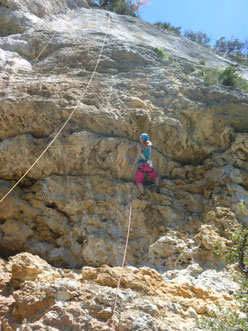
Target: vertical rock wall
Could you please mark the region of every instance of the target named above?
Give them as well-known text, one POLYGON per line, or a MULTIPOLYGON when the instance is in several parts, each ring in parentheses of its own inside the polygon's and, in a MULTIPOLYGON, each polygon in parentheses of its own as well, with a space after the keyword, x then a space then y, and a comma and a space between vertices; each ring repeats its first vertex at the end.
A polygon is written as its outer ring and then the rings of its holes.
POLYGON ((53 2, 1 1, 0 8, 1 26, 0 51, 0 118, 1 122, 0 143, 0 192, 2 197, 42 152, 74 108, 86 86, 96 63, 105 33, 109 33, 99 66, 89 89, 83 100, 79 103, 75 114, 54 144, 18 187, 0 205, 0 242, 1 256, 7 257, 23 251, 37 254, 55 267, 78 268, 85 266, 98 267, 104 265, 117 266, 121 264, 125 242, 131 192, 134 198, 131 231, 126 264, 131 266, 156 268, 169 281, 186 281, 197 286, 205 286, 227 294, 234 291, 235 285, 231 284, 224 262, 214 256, 215 242, 219 241, 223 247, 230 245, 229 237, 237 227, 238 222, 247 222, 246 209, 240 207, 241 199, 246 207, 248 201, 247 154, 248 95, 244 91, 224 86, 207 86, 196 74, 203 67, 198 63, 203 56, 207 67, 222 68, 234 64, 245 78, 247 69, 215 54, 211 50, 169 33, 161 31, 141 20, 110 13, 111 23, 107 30, 107 11, 87 7, 84 2, 66 2, 63 12, 58 9, 62 2, 53 2), (137 163, 136 143, 141 132, 148 132, 153 143, 152 157, 156 170, 160 174, 161 194, 156 194, 150 179, 146 179, 146 198, 141 201, 136 199, 137 190, 133 185, 137 163), (168 60, 161 59, 154 50, 160 46, 168 55, 168 60), (39 59, 34 60, 43 50, 39 59))

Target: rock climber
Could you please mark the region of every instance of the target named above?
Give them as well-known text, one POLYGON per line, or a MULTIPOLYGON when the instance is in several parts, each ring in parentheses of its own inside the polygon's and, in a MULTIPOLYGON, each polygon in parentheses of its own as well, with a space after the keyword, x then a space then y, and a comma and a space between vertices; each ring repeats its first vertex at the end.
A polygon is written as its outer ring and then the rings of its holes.
POLYGON ((145 196, 143 182, 144 177, 146 173, 151 177, 152 177, 156 186, 156 191, 159 195, 160 191, 159 184, 159 178, 153 166, 151 159, 151 148, 152 144, 149 140, 149 135, 146 133, 142 133, 140 136, 140 144, 137 145, 137 149, 139 157, 138 160, 138 168, 136 174, 136 184, 140 193, 138 199, 143 199, 145 196))

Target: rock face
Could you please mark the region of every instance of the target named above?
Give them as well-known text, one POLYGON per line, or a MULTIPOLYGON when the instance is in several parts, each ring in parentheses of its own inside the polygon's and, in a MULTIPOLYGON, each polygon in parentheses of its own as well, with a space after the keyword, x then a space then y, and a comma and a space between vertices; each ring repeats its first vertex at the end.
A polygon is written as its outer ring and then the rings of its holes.
MULTIPOLYGON (((240 222, 247 223, 248 212, 242 206, 248 204, 248 179, 247 172, 248 147, 247 140, 248 110, 248 94, 241 90, 218 85, 208 86, 196 73, 204 67, 200 63, 201 58, 205 58, 207 67, 218 68, 234 65, 242 77, 248 79, 248 69, 218 55, 211 50, 172 34, 164 32, 141 20, 104 11, 93 5, 91 1, 77 0, 23 1, 1 0, 0 5, 0 118, 1 122, 0 141, 0 198, 4 195, 36 159, 56 134, 73 109, 77 107, 74 115, 56 141, 21 183, 0 205, 0 255, 5 258, 21 252, 36 254, 55 267, 73 268, 111 266, 121 266, 125 243, 131 194, 133 198, 132 222, 126 264, 138 268, 144 267, 156 269, 167 282, 187 282, 191 286, 208 288, 229 296, 237 289, 232 282, 224 261, 214 256, 216 240, 224 247, 230 245, 229 237, 240 222), (161 194, 157 195, 149 180, 146 181, 146 198, 141 201, 136 199, 137 191, 133 184, 137 163, 136 143, 141 132, 148 132, 153 143, 152 160, 160 176, 161 194), (85 96, 81 99, 96 63, 106 32, 108 37, 95 75, 85 96), (168 56, 167 60, 157 56, 154 47, 162 48, 168 56), (108 28, 108 13, 111 22, 108 28)), ((30 316, 35 316, 56 301, 53 294, 45 295, 47 288, 38 288, 40 299, 32 306, 30 316)), ((1 311, 2 316, 14 302, 29 302, 24 296, 36 286, 21 279, 20 289, 1 311)), ((150 316, 156 316, 159 305, 148 300, 148 309, 151 313, 143 312, 142 324, 136 329, 149 330, 150 316)), ((127 310, 119 330, 130 324, 130 331, 138 319, 127 310)), ((108 305, 95 313, 98 324, 101 318, 109 319, 108 305)), ((43 316, 45 325, 62 311, 59 303, 56 311, 43 316)), ((19 308, 16 303, 17 318, 28 318, 27 308, 19 308)), ((127 292, 123 292, 128 304, 136 298, 128 284, 127 292)), ((106 273, 111 269, 88 269, 106 273)), ((105 327, 96 325, 91 329, 99 330, 105 327)), ((76 326, 81 331, 84 319, 76 326)), ((191 316, 196 307, 191 304, 191 316)), ((93 278, 94 284, 103 285, 93 278)), ((153 330, 160 330, 156 323, 153 330)), ((5 328, 11 327, 11 319, 5 328)), ((64 319, 70 319, 70 312, 64 319)), ((73 303, 70 309, 76 309, 73 303)), ((170 327, 176 329, 176 323, 170 327)), ((162 325, 161 330, 168 328, 162 325)))
MULTIPOLYGON (((1 284, 5 284, 4 290, 0 286, 0 296, 1 318, 3 330, 56 330, 110 330, 117 284, 121 268, 112 268, 105 265, 98 268, 84 267, 81 272, 54 268, 38 257, 27 253, 22 253, 10 258, 8 264, 1 260, 1 277, 4 277, 1 284)), ((133 330, 192 330, 196 316, 208 313, 215 302, 224 306, 231 307, 235 304, 231 296, 220 294, 212 290, 207 290, 188 284, 166 282, 160 274, 155 271, 145 267, 140 269, 129 267, 124 270, 121 284, 121 288, 118 294, 118 303, 114 321, 116 330, 124 331, 133 330)))

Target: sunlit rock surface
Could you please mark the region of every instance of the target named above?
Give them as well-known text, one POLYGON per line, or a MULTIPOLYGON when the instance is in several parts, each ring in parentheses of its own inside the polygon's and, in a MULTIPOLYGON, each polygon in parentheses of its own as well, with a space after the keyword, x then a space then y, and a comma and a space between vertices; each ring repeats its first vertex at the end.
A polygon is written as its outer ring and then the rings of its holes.
POLYGON ((83 0, 18 1, 2 0, 0 4, 0 154, 0 196, 4 195, 36 159, 58 131, 73 109, 78 109, 57 140, 23 181, 0 205, 0 256, 6 259, 21 252, 35 253, 54 267, 40 261, 40 267, 31 269, 31 278, 20 278, 10 262, 1 261, 4 272, 0 274, 3 302, 0 307, 4 331, 22 325, 20 330, 51 328, 61 329, 65 322, 68 328, 96 330, 106 330, 111 317, 118 269, 113 268, 121 265, 126 237, 129 212, 129 199, 133 198, 132 221, 126 263, 127 277, 138 283, 143 272, 154 277, 173 293, 175 284, 183 284, 193 300, 173 299, 173 294, 151 293, 142 285, 142 296, 127 280, 123 280, 117 330, 183 330, 192 330, 193 318, 200 314, 207 314, 210 306, 219 299, 232 302, 232 296, 236 290, 231 271, 223 259, 214 256, 216 240, 223 247, 230 247, 230 237, 240 222, 246 223, 248 214, 245 207, 248 203, 247 159, 248 95, 242 90, 218 85, 207 86, 197 73, 203 67, 200 63, 201 57, 206 59, 206 67, 221 68, 234 64, 242 78, 248 78, 248 68, 215 54, 212 50, 170 33, 164 32, 141 20, 104 11, 83 0), (157 195, 150 181, 146 179, 146 196, 143 201, 137 200, 137 189, 133 184, 137 165, 136 144, 141 132, 148 132, 153 143, 152 160, 160 176, 161 194, 157 195), (83 269, 82 275, 71 271, 74 284, 64 283, 63 276, 54 276, 59 271, 53 267, 83 269), (84 98, 78 103, 92 75, 106 32, 108 36, 97 71, 84 98), (207 302, 198 303, 194 288, 215 293, 207 302), (55 290, 42 283, 39 274, 44 275, 45 269, 55 283, 55 290), (168 60, 162 59, 154 50, 155 46, 161 48, 168 56, 168 60), (104 277, 112 272, 109 283, 101 282, 98 273, 104 277), (86 288, 81 292, 83 276, 86 288), (35 293, 31 301, 28 294, 35 293))
POLYGON ((0 315, 3 330, 11 330, 19 328, 21 330, 109 330, 113 320, 117 330, 193 330, 195 318, 209 312, 216 302, 222 306, 233 307, 235 303, 231 296, 185 283, 165 281, 161 275, 153 269, 128 267, 124 271, 121 283, 121 287, 118 293, 117 310, 113 318, 113 311, 116 289, 121 269, 117 267, 112 268, 105 265, 99 268, 85 267, 81 270, 71 270, 52 267, 37 256, 26 253, 22 253, 10 258, 8 263, 1 259, 0 267, 1 275, 0 298, 0 315))

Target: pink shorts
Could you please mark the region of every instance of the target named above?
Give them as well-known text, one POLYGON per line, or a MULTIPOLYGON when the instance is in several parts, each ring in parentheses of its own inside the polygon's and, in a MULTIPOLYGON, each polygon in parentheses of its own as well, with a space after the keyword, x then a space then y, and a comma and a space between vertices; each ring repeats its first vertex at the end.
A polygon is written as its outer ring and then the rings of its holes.
POLYGON ((136 174, 136 186, 139 183, 143 184, 143 180, 146 173, 152 178, 154 179, 158 176, 156 172, 153 167, 141 165, 141 166, 138 167, 136 174))

